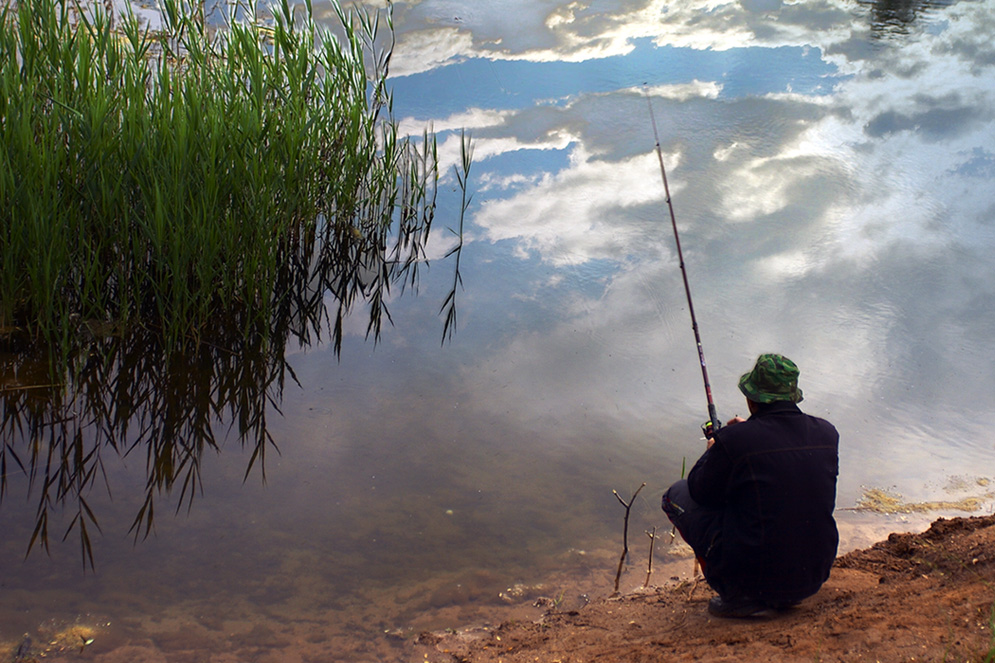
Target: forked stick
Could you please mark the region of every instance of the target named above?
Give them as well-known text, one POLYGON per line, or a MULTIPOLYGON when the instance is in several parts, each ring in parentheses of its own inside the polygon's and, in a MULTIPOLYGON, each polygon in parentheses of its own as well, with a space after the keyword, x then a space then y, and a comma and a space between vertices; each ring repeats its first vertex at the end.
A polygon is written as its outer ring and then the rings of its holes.
POLYGON ((646 484, 643 482, 633 495, 629 502, 625 502, 619 495, 617 491, 613 489, 613 494, 625 508, 624 524, 623 531, 623 549, 615 578, 613 596, 619 595, 619 588, 620 578, 625 560, 628 554, 627 534, 631 507, 635 500, 638 494, 646 484))

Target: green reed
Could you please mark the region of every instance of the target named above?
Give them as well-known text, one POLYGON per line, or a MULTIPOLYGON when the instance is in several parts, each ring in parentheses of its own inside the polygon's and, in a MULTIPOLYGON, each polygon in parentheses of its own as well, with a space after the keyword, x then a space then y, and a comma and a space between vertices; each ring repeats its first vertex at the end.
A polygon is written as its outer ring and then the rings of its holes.
MULTIPOLYGON (((197 10, 176 0, 162 0, 163 29, 151 33, 132 19, 116 23, 96 9, 87 13, 68 0, 34 0, 0 12, 0 350, 7 352, 3 372, 17 378, 0 388, 0 504, 7 488, 8 470, 19 469, 38 490, 35 528, 28 547, 48 547, 49 531, 66 507, 71 520, 64 533, 78 532, 84 564, 94 565, 90 531, 100 528, 86 498, 104 480, 103 454, 145 454, 148 477, 144 500, 131 528, 138 537, 153 531, 156 497, 171 493, 189 508, 200 483, 200 458, 229 433, 251 451, 247 475, 275 445, 267 430, 266 412, 278 406, 288 370, 283 354, 289 343, 309 344, 328 334, 340 353, 346 315, 365 306, 368 336, 379 337, 391 289, 416 285, 433 221, 438 178, 436 142, 427 132, 416 141, 398 135, 386 82, 393 40, 381 33, 381 13, 346 13, 333 1, 339 24, 333 36, 313 23, 310 3, 296 13, 286 1, 266 20, 233 21, 217 32, 208 28, 197 10)), ((452 291, 443 304, 444 336, 454 330, 460 239, 452 291)), ((464 135, 462 168, 456 175, 463 194, 459 238, 468 200, 466 188, 472 150, 464 135)))
POLYGON ((414 276, 431 226, 437 175, 434 137, 412 142, 399 137, 390 115, 391 98, 385 83, 391 50, 380 46, 380 14, 348 14, 333 2, 340 24, 337 36, 314 25, 309 2, 297 15, 285 0, 269 21, 233 22, 213 33, 192 9, 172 0, 163 3, 164 30, 149 33, 132 18, 116 25, 100 11, 85 13, 65 0, 37 0, 0 13, 0 146, 0 330, 20 329, 69 355, 73 335, 86 320, 127 327, 138 324, 160 331, 170 349, 198 343, 211 317, 245 306, 265 321, 280 309, 282 300, 330 290, 339 305, 333 335, 340 348, 343 318, 359 300, 370 305, 370 334, 378 335, 390 285, 414 276), (290 284, 286 280, 288 264, 297 266, 290 284))

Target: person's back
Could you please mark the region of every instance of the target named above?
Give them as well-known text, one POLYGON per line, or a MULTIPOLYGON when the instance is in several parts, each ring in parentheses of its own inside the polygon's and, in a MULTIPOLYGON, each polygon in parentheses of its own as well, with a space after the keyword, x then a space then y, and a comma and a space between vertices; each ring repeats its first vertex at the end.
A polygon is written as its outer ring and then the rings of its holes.
POLYGON ((837 550, 838 534, 833 516, 838 468, 838 432, 828 421, 802 413, 796 404, 803 399, 797 384, 798 371, 794 363, 780 355, 760 355, 752 372, 741 377, 739 387, 746 397, 752 415, 747 421, 737 417, 708 441, 708 448, 684 480, 675 483, 663 497, 663 508, 700 559, 707 582, 720 594, 709 603, 709 611, 721 616, 750 616, 769 608, 785 607, 815 593, 827 579, 837 550))
POLYGON ((833 516, 838 466, 838 433, 827 421, 802 413, 795 403, 781 401, 759 406, 748 421, 719 430, 714 437, 715 442, 687 477, 690 495, 698 504, 722 510, 721 541, 710 575, 729 579, 719 594, 743 595, 776 604, 791 604, 815 593, 827 578, 837 551, 838 535, 833 516))

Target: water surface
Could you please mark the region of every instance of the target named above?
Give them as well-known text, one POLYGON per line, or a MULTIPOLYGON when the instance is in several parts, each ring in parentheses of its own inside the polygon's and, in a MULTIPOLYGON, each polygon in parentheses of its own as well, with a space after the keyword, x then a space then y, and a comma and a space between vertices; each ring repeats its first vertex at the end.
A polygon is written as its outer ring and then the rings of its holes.
MULTIPOLYGON (((17 644, 23 633, 48 633, 78 622, 99 628, 83 656, 97 660, 404 661, 404 642, 420 630, 477 623, 528 607, 541 594, 575 605, 610 591, 620 547, 623 499, 646 482, 632 509, 634 559, 624 576, 625 588, 641 585, 647 544, 643 531, 665 526, 658 496, 702 450, 698 426, 706 417, 704 393, 655 154, 648 99, 656 114, 715 400, 723 419, 746 411, 735 382, 760 352, 781 351, 800 364, 805 411, 833 420, 842 435, 838 506, 854 507, 866 487, 886 488, 912 502, 982 495, 990 512, 993 442, 985 429, 995 410, 995 294, 991 258, 995 242, 992 3, 965 1, 904 4, 832 1, 791 5, 772 0, 733 3, 452 1, 395 2, 394 112, 413 133, 434 126, 448 168, 458 160, 458 130, 470 130, 475 146, 457 336, 443 347, 438 310, 453 275, 445 262, 432 263, 415 297, 399 297, 392 307, 394 325, 376 348, 363 341, 364 323, 357 318, 339 360, 326 344, 296 349, 286 356, 301 384, 289 383, 267 418, 277 452, 243 480, 250 453, 218 424, 220 451, 202 455, 202 492, 175 516, 177 493, 161 498, 154 536, 136 543, 128 533, 146 486, 144 451, 105 463, 112 494, 96 488, 89 497, 103 529, 94 541, 95 569, 84 573, 75 537, 24 558, 36 513, 23 478, 13 471, 0 516, 0 642, 17 644)), ((926 516, 876 516, 839 511, 845 546, 862 545, 882 530, 920 526, 926 516)), ((458 199, 443 195, 436 258, 448 250, 458 199)), ((690 564, 665 549, 660 554, 685 575, 690 564)), ((448 169, 443 189, 456 187, 448 169)))

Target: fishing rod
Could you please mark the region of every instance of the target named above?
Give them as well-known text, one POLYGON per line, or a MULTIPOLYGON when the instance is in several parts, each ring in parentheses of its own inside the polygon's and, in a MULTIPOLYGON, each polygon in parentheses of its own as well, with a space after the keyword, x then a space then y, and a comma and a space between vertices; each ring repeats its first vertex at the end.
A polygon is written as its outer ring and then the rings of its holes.
POLYGON ((666 172, 652 102, 645 83, 643 87, 648 104, 655 142, 655 148, 658 159, 677 250, 691 321, 697 347, 707 401, 709 421, 702 425, 702 430, 706 438, 711 438, 715 431, 721 428, 713 398, 697 321, 695 315, 690 287, 684 260, 666 172))

